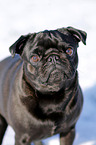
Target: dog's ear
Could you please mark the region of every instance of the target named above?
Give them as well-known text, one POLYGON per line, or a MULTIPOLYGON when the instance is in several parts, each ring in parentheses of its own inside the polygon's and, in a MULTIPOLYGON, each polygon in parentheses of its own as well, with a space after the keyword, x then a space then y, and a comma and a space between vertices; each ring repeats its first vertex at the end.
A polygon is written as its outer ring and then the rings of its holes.
POLYGON ((87 33, 81 30, 76 29, 72 27, 67 27, 67 30, 76 38, 78 42, 82 41, 84 45, 85 44, 86 46, 86 43, 87 33))
POLYGON ((30 34, 24 36, 23 34, 12 46, 10 46, 9 50, 12 56, 13 57, 14 57, 16 53, 21 55, 24 47, 27 41, 30 36, 30 34))

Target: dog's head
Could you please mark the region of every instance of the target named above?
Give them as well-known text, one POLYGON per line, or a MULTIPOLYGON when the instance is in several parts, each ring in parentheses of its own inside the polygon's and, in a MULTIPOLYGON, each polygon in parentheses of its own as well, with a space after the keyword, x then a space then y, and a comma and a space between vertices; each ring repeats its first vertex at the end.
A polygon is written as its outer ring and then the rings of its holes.
POLYGON ((85 44, 86 44, 86 34, 85 32, 71 27, 66 27, 68 28, 56 29, 58 30, 45 31, 37 33, 29 34, 25 36, 21 36, 10 48, 11 53, 13 57, 16 53, 20 55, 24 63, 24 73, 25 77, 27 80, 31 85, 33 87, 37 90, 43 93, 50 92, 56 92, 63 88, 67 82, 67 81, 72 80, 75 76, 78 63, 78 59, 77 52, 78 42, 81 41, 85 44))

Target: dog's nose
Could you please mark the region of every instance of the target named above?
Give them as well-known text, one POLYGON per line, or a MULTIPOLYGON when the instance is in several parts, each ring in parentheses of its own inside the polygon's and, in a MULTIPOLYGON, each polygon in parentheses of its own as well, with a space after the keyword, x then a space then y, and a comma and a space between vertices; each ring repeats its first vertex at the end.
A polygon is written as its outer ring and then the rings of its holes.
POLYGON ((59 61, 59 56, 55 55, 51 55, 48 59, 49 62, 55 64, 59 61))

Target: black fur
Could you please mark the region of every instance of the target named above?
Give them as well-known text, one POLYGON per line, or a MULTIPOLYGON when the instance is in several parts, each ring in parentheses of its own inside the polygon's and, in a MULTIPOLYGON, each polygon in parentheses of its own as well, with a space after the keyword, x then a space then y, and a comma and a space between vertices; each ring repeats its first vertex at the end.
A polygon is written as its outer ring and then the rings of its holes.
POLYGON ((12 126, 15 132, 15 145, 29 145, 33 142, 37 145, 41 145, 42 143, 40 140, 58 133, 60 133, 60 145, 72 145, 75 135, 75 125, 81 112, 83 101, 82 93, 80 87, 78 83, 78 74, 77 70, 78 62, 78 57, 77 52, 78 42, 81 41, 86 45, 86 32, 70 27, 67 28, 65 28, 49 31, 45 31, 37 33, 29 34, 25 36, 21 36, 10 48, 10 52, 14 58, 9 57, 4 60, 0 63, 0 145, 2 141, 3 136, 8 124, 12 126))

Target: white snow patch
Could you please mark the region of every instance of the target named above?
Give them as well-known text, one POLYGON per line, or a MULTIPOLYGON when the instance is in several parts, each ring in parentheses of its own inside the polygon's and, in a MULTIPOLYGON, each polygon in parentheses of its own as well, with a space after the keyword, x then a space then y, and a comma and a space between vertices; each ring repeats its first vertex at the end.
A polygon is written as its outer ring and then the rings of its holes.
MULTIPOLYGON (((72 26, 82 30, 85 30, 88 34, 87 41, 87 45, 85 46, 81 43, 80 42, 78 50, 79 60, 78 70, 79 74, 79 81, 81 86, 84 93, 84 105, 82 113, 78 122, 77 121, 76 130, 76 136, 75 140, 74 145, 96 145, 96 111, 96 0, 79 0, 81 1, 73 0, 69 0, 65 1, 63 0, 56 1, 58 0, 39 0, 41 1, 35 0, 30 1, 26 0, 14 0, 16 1, 10 0, 7 1, 5 0, 1 1, 0 2, 0 56, 0 60, 10 55, 9 50, 8 51, 9 46, 13 44, 20 36, 25 34, 30 33, 41 31, 47 29, 56 29, 62 27, 72 26)), ((5 137, 2 145, 13 145, 14 143, 14 131, 10 128, 12 127, 8 127, 8 129, 5 135, 5 137)), ((59 145, 59 136, 57 135, 58 136, 51 138, 47 138, 49 139, 44 141, 50 144, 51 145, 56 144, 54 145, 59 145)))

